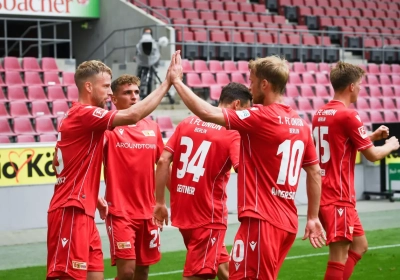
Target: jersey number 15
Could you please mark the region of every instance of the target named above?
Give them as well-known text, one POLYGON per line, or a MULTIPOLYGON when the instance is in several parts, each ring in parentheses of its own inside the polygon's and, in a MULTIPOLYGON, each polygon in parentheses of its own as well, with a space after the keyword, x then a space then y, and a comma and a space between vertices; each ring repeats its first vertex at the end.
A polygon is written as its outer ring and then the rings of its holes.
POLYGON ((329 161, 330 159, 330 149, 329 142, 325 140, 324 139, 324 135, 328 135, 328 127, 326 126, 322 126, 318 127, 319 126, 315 127, 313 131, 313 135, 315 142, 318 159, 319 159, 321 163, 325 163, 329 161), (321 148, 323 149, 323 153, 321 154, 320 155, 321 148))

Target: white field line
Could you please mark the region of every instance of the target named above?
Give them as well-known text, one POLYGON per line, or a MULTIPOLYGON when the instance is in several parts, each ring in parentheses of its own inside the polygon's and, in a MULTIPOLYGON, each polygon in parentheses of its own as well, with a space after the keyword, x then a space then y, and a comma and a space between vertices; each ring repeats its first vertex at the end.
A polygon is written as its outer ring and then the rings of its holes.
MULTIPOLYGON (((285 260, 289 260, 296 259, 313 257, 320 256, 328 255, 328 253, 326 252, 324 253, 319 253, 302 255, 294 256, 290 256, 285 258, 285 260)), ((149 276, 155 276, 166 275, 182 273, 184 271, 182 270, 177 270, 173 271, 163 272, 154 273, 150 273, 149 276)), ((368 250, 376 250, 389 248, 400 247, 400 244, 394 244, 392 245, 385 245, 381 246, 369 247, 368 250)), ((107 280, 114 280, 114 278, 107 278, 109 279, 104 279, 107 280)))

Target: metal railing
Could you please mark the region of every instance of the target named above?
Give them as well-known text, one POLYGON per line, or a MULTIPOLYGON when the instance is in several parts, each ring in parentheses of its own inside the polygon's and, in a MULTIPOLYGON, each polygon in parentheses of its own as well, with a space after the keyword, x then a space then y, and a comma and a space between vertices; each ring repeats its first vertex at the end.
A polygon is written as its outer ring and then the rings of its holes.
POLYGON ((50 20, 42 19, 18 18, 8 18, 0 17, 0 21, 3 21, 4 29, 4 37, 0 37, 0 45, 3 40, 4 48, 4 56, 7 56, 18 47, 18 56, 21 57, 25 56, 27 52, 36 47, 38 51, 38 58, 42 58, 43 50, 43 46, 53 45, 54 58, 57 58, 57 44, 69 44, 69 58, 72 58, 72 24, 70 20, 60 20, 54 19, 50 20), (30 22, 34 23, 23 32, 20 37, 12 37, 8 36, 8 27, 9 23, 14 21, 22 22, 30 22), (58 39, 57 28, 60 25, 68 25, 68 39, 58 39), (42 28, 53 27, 51 38, 44 38, 42 28), (36 31, 37 33, 36 39, 27 37, 32 31, 36 31), (29 42, 32 43, 25 47, 23 42, 29 42), (11 47, 8 43, 12 43, 11 47))

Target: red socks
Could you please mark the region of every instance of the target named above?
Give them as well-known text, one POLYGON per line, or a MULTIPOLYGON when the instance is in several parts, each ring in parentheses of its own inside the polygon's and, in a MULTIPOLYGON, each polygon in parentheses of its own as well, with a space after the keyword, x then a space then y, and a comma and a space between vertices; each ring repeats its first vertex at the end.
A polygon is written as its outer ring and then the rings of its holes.
POLYGON ((361 259, 361 255, 360 255, 353 251, 349 250, 348 253, 348 258, 344 269, 343 278, 344 280, 348 280, 352 274, 355 266, 360 259, 361 259))
POLYGON ((329 261, 327 267, 327 269, 325 275, 324 280, 343 280, 343 275, 345 267, 346 266, 341 263, 337 262, 333 262, 329 261))

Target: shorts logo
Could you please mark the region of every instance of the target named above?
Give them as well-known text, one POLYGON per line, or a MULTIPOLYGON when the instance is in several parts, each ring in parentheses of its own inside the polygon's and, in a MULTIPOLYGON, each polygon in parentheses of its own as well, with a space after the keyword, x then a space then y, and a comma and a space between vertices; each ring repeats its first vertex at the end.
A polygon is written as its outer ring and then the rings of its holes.
POLYGON ((112 227, 110 226, 108 226, 108 231, 110 235, 112 231, 112 227))
POLYGON ((349 226, 349 230, 350 234, 353 234, 354 228, 355 227, 349 226))
POLYGON ((211 238, 212 247, 213 246, 216 240, 216 238, 215 237, 211 238))
POLYGON ((125 129, 120 128, 119 130, 118 128, 118 131, 122 137, 124 130, 125 129))
POLYGON ((246 118, 250 117, 250 112, 247 110, 243 110, 241 111, 236 111, 236 113, 241 120, 245 119, 246 118))
POLYGON ((65 238, 63 238, 61 239, 62 245, 63 249, 69 240, 65 238))
POLYGON ((87 264, 86 262, 72 261, 72 266, 74 269, 83 270, 87 270, 87 264))
POLYGON ((93 110, 93 116, 97 117, 98 118, 102 118, 106 115, 108 111, 101 108, 97 108, 94 112, 93 110))
POLYGON ((152 130, 143 130, 142 133, 146 136, 155 136, 155 132, 152 130))
POLYGON ((344 210, 341 208, 337 209, 338 212, 340 217, 342 216, 344 210))
POLYGON ((362 126, 358 128, 359 133, 362 138, 365 139, 367 137, 367 133, 364 127, 365 126, 362 126))
POLYGON ((131 245, 132 244, 128 241, 126 242, 117 242, 117 245, 118 249, 128 249, 132 248, 131 245))
POLYGON ((252 250, 253 252, 255 248, 257 244, 258 243, 254 241, 252 241, 250 242, 249 243, 250 246, 252 250))

